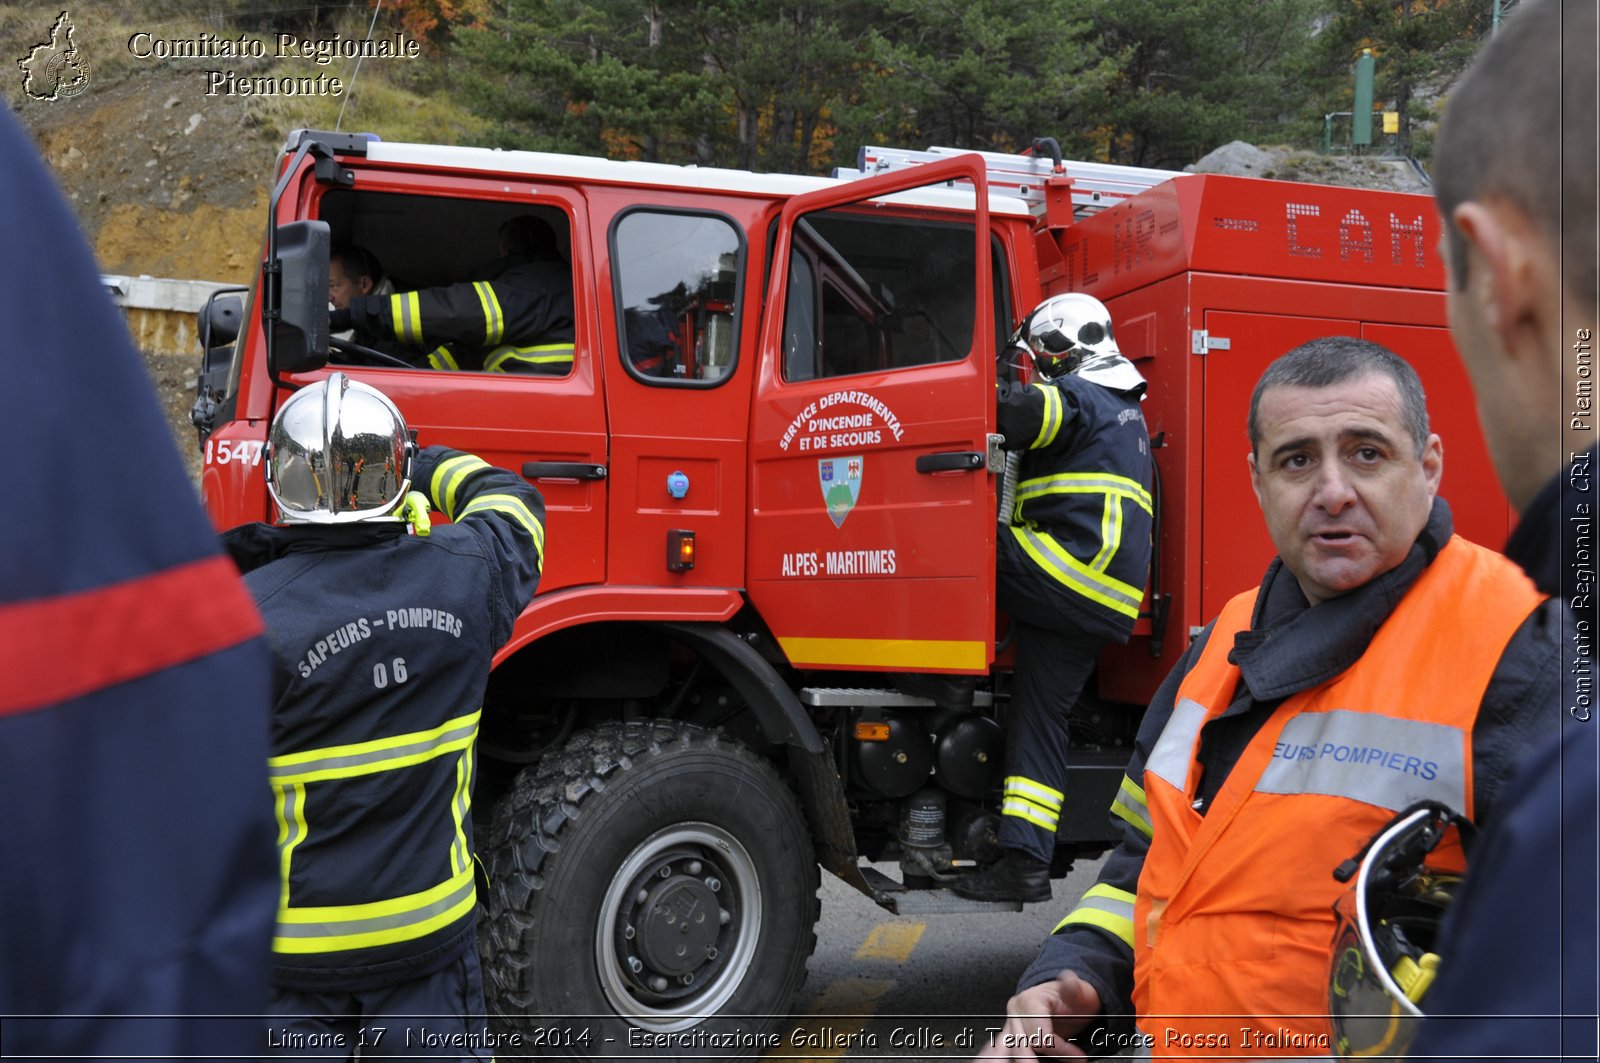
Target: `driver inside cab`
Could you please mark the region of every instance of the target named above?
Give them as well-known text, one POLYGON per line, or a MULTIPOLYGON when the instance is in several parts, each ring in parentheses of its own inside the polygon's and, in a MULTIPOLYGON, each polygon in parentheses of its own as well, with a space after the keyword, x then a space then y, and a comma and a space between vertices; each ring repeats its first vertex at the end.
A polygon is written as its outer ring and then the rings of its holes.
POLYGON ((330 333, 348 330, 383 340, 383 354, 397 350, 401 359, 416 367, 565 376, 573 364, 575 332, 570 269, 560 255, 556 234, 547 222, 529 214, 507 219, 499 228, 499 257, 473 271, 474 278, 453 284, 386 295, 375 293, 349 295, 346 305, 330 312, 330 333))
MULTIPOLYGON (((353 297, 367 295, 387 296, 394 294, 394 285, 386 275, 376 256, 361 245, 349 244, 334 248, 330 254, 328 296, 330 311, 347 309, 353 297)), ((391 354, 397 353, 376 336, 357 332, 352 328, 335 334, 333 338, 352 342, 391 354)))

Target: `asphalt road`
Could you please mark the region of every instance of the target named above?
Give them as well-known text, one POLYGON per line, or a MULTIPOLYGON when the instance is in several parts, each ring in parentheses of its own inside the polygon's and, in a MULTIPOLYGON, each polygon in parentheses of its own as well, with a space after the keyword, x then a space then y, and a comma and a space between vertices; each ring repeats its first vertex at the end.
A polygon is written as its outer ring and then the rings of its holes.
MULTIPOLYGON (((891 915, 825 871, 817 949, 809 966, 809 976, 781 1046, 763 1058, 791 1063, 833 1060, 968 1060, 997 1026, 1017 978, 1034 956, 1040 943, 1092 883, 1102 861, 1079 862, 1067 878, 1055 881, 1050 903, 1026 906, 1022 912, 941 915, 910 918, 891 915)), ((895 868, 880 868, 898 878, 895 868)))

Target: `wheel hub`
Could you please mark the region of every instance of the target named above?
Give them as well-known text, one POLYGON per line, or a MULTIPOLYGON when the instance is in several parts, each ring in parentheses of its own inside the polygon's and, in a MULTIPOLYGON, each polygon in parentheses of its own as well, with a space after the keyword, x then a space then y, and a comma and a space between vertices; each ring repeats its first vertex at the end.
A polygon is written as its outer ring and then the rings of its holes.
POLYGON ((683 874, 674 874, 649 890, 639 912, 643 917, 635 932, 638 954, 647 967, 678 977, 695 970, 715 957, 717 940, 721 930, 723 911, 718 907, 716 893, 703 881, 683 874))
POLYGON ((622 975, 637 1002, 657 1007, 681 1002, 713 985, 740 935, 740 893, 713 854, 700 846, 678 846, 657 853, 631 879, 616 914, 615 944, 622 975))

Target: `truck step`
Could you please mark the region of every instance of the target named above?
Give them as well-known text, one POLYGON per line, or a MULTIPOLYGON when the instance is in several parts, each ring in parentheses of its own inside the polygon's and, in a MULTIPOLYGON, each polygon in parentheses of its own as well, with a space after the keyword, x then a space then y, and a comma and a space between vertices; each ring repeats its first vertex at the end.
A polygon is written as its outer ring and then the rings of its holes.
POLYGON ((871 898, 883 908, 901 916, 952 914, 952 913, 1021 911, 1024 905, 1018 901, 990 902, 971 900, 960 896, 948 889, 910 889, 871 866, 863 866, 859 869, 869 889, 871 898))
MULTIPOLYGON (((904 693, 893 689, 863 688, 807 688, 800 690, 800 701, 804 704, 817 707, 932 707, 935 703, 932 699, 904 693)), ((993 701, 992 692, 978 689, 974 694, 974 707, 984 709, 992 707, 993 701)))

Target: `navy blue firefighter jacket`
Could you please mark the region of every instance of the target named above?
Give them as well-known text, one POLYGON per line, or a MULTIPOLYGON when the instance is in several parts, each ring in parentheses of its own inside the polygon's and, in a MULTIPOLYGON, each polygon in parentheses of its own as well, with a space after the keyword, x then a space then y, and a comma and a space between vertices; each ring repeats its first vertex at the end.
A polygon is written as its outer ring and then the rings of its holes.
POLYGON ((7 380, 0 392, 0 495, 11 505, 0 534, 0 913, 0 1019, 7 1054, 87 1058, 211 1058, 253 1055, 260 1050, 260 1019, 198 1019, 196 1015, 259 1016, 269 1003, 269 943, 276 896, 271 809, 267 798, 268 656, 259 615, 200 506, 153 388, 69 209, 10 112, 0 112, 0 324, 7 380))
POLYGON ((1018 546, 1050 580, 1062 611, 1084 630, 1125 643, 1137 619, 1151 560, 1153 519, 1152 470, 1146 424, 1140 410, 1139 391, 1120 391, 1070 375, 1022 386, 1003 381, 998 384, 998 424, 1008 450, 1022 451, 1014 513, 1002 516, 1018 546))
POLYGON ((240 527, 225 537, 265 618, 276 665, 269 774, 277 820, 283 892, 273 944, 275 981, 288 988, 357 990, 402 982, 440 970, 473 946, 475 891, 470 811, 478 725, 493 656, 510 638, 515 620, 533 597, 542 566, 544 505, 538 490, 521 477, 457 450, 436 446, 424 449, 413 464, 413 482, 452 523, 415 537, 401 523, 240 527))

